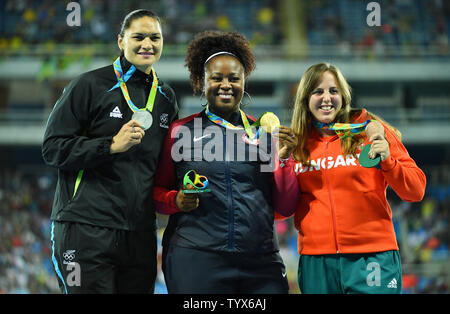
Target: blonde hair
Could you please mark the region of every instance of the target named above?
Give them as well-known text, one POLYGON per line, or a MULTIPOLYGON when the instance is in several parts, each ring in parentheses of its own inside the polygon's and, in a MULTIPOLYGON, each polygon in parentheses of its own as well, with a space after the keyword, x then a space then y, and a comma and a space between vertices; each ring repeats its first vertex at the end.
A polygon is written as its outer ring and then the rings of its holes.
MULTIPOLYGON (((362 109, 357 109, 351 108, 351 88, 339 69, 335 66, 329 63, 324 62, 315 64, 308 68, 302 77, 298 86, 294 104, 294 110, 292 118, 291 127, 299 139, 298 144, 294 152, 294 159, 304 164, 310 164, 310 153, 306 146, 309 137, 311 133, 311 125, 312 115, 309 109, 309 102, 312 91, 316 88, 325 72, 329 72, 333 74, 337 82, 339 92, 342 96, 342 107, 337 114, 334 122, 339 123, 348 123, 356 116, 362 112, 362 109)), ((341 139, 341 144, 342 150, 345 155, 354 155, 357 148, 364 140, 362 134, 341 139)), ((400 132, 391 126, 379 117, 368 112, 368 119, 380 120, 384 124, 390 127, 400 136, 400 132)))

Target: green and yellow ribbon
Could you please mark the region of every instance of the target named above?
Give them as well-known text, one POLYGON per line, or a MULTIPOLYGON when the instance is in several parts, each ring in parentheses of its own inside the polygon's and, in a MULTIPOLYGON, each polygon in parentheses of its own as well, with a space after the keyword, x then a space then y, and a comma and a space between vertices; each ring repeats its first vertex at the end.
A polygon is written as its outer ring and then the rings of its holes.
POLYGON ((130 97, 126 84, 126 82, 132 75, 136 70, 136 68, 133 64, 124 76, 120 62, 120 57, 118 57, 113 64, 114 69, 118 82, 118 83, 111 88, 108 92, 120 86, 123 95, 128 105, 133 112, 140 110, 147 110, 152 112, 156 96, 158 84, 158 80, 155 72, 153 68, 151 69, 152 71, 153 80, 151 90, 149 94, 147 102, 145 108, 139 108, 135 106, 130 97))
POLYGON ((324 130, 331 130, 336 132, 340 139, 342 139, 356 135, 361 133, 364 132, 366 127, 372 120, 368 120, 362 123, 357 124, 345 123, 324 123, 317 121, 313 120, 313 124, 316 128, 324 130))

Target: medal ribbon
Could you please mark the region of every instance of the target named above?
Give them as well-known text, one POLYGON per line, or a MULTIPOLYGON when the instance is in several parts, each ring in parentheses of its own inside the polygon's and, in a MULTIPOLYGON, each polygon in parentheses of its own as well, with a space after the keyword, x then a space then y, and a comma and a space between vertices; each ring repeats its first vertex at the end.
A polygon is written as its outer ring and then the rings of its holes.
POLYGON ((209 106, 207 106, 206 111, 206 115, 209 119, 210 121, 223 127, 229 129, 236 129, 234 130, 244 129, 247 134, 249 138, 253 139, 254 135, 252 131, 251 126, 245 114, 241 109, 240 112, 241 116, 244 126, 244 128, 240 127, 238 127, 234 125, 222 118, 209 111, 209 106))
POLYGON ((367 125, 372 121, 368 120, 362 123, 357 124, 343 123, 324 123, 313 120, 313 124, 316 128, 324 130, 332 130, 336 132, 340 139, 342 139, 356 135, 362 133, 365 129, 367 125))
POLYGON ((113 64, 115 74, 119 82, 108 91, 110 91, 120 86, 123 95, 128 105, 133 112, 140 110, 147 110, 152 112, 156 96, 158 81, 156 74, 153 68, 152 69, 153 80, 151 89, 148 98, 145 108, 139 108, 135 106, 131 99, 129 94, 125 83, 132 75, 136 70, 136 68, 133 64, 124 76, 120 62, 120 57, 118 57, 113 64))

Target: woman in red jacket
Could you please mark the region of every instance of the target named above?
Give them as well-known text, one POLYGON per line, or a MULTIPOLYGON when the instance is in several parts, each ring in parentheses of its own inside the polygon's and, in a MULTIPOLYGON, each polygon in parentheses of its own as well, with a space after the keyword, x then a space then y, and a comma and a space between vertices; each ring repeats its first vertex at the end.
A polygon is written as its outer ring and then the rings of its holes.
POLYGON ((292 126, 299 143, 289 151, 293 153, 285 168, 286 176, 296 177, 301 195, 295 214, 295 225, 298 230, 298 248, 300 255, 298 276, 300 290, 304 293, 401 293, 401 262, 392 220, 392 212, 386 197, 386 191, 388 184, 403 201, 418 202, 423 198, 426 182, 425 175, 411 158, 401 141, 399 132, 380 118, 364 109, 351 109, 351 89, 339 69, 327 63, 320 63, 310 67, 303 76, 298 87, 292 121, 292 126), (382 157, 378 167, 367 168, 360 165, 359 157, 363 146, 371 143, 369 158, 382 157))

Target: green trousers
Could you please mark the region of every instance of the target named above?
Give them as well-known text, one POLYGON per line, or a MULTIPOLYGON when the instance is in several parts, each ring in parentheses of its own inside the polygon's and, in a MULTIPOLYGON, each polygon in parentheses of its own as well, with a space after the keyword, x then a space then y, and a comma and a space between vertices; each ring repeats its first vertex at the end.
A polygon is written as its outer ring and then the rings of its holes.
POLYGON ((307 294, 400 294, 402 287, 401 259, 398 251, 386 251, 373 253, 355 254, 306 255, 301 255, 299 259, 298 278, 299 287, 301 292, 307 294))

